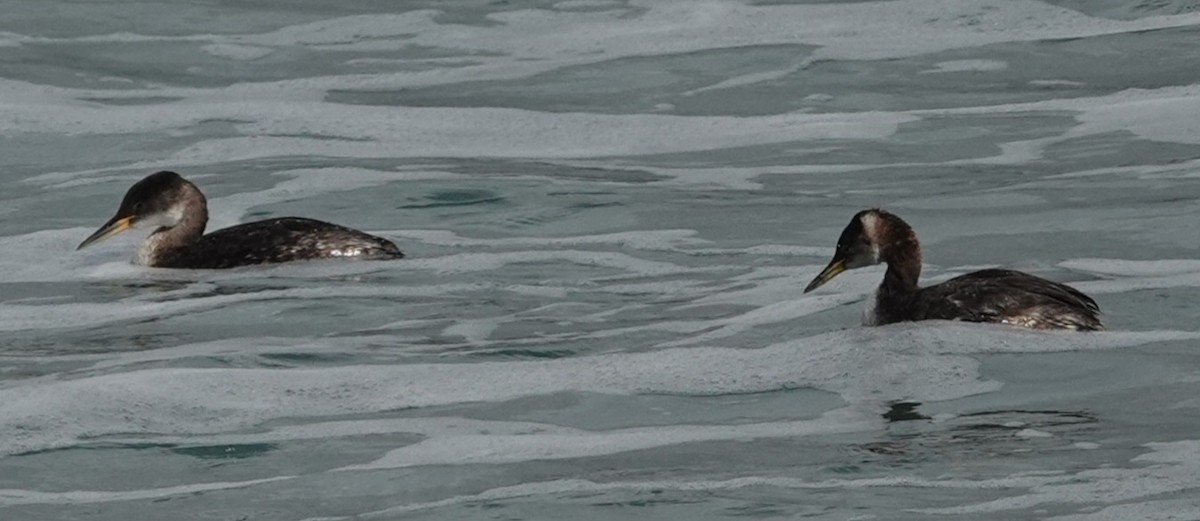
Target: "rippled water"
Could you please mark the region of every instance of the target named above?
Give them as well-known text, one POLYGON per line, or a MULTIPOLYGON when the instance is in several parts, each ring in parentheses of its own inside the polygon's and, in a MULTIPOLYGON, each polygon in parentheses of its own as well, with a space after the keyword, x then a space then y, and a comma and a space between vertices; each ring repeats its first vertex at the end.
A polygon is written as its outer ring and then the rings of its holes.
POLYGON ((904 0, 863 2, 474 1, 449 2, 101 3, 0 1, 0 378, 0 519, 281 519, 1052 519, 1069 521, 1200 519, 1200 292, 1200 8, 1187 1, 904 0), (880 268, 849 272, 811 295, 800 292, 828 259, 839 231, 857 210, 878 204, 906 217, 923 239, 928 282, 998 264, 1069 282, 1098 299, 1111 331, 1093 334, 1038 333, 978 324, 928 323, 861 328, 861 299, 879 282, 880 268), (321 262, 215 272, 144 269, 129 264, 139 232, 76 253, 73 248, 111 215, 129 184, 158 169, 178 170, 208 193, 214 228, 266 217, 301 214, 371 231, 395 240, 410 258, 385 262, 321 262))

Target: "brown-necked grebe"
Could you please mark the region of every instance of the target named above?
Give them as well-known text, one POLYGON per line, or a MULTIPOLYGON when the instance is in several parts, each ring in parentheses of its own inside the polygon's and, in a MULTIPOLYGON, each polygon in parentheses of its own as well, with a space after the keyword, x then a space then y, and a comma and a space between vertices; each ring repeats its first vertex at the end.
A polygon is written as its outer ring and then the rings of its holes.
POLYGON ((79 245, 78 250, 144 223, 157 227, 139 249, 136 259, 137 264, 157 267, 199 269, 220 269, 248 265, 337 257, 368 259, 400 258, 404 256, 391 241, 342 226, 307 218, 285 217, 242 224, 204 234, 208 218, 206 199, 197 187, 174 172, 162 171, 146 177, 133 185, 126 194, 115 216, 79 245))
POLYGON ((879 325, 904 321, 935 319, 1004 323, 1035 329, 1102 330, 1098 306, 1093 299, 1071 287, 1018 271, 999 269, 988 269, 969 273, 923 289, 918 286, 921 264, 921 249, 912 227, 897 216, 879 209, 867 209, 856 214, 839 238, 834 257, 828 265, 803 291, 810 292, 844 271, 881 263, 888 264, 883 281, 867 304, 863 319, 864 325, 879 325))

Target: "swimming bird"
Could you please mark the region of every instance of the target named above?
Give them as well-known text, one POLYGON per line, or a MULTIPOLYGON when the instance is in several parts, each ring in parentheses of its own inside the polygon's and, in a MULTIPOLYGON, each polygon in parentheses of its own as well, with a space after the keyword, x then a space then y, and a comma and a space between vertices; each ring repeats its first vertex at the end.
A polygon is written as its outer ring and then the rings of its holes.
POLYGON ((1022 272, 1004 269, 987 269, 966 274, 923 288, 918 286, 922 257, 920 245, 912 228, 897 215, 878 209, 868 209, 857 213, 843 231, 838 241, 833 259, 803 291, 807 294, 847 270, 884 263, 887 268, 882 282, 868 302, 863 317, 863 325, 879 325, 897 322, 936 319, 1002 323, 1037 329, 1100 330, 1104 327, 1099 318, 1099 307, 1093 299, 1069 286, 1022 272))
POLYGON ((139 249, 135 259, 136 264, 156 267, 198 269, 221 269, 241 266, 325 258, 387 259, 404 257, 396 245, 389 240, 328 222, 298 217, 286 217, 246 223, 203 234, 209 217, 206 198, 196 186, 173 171, 161 171, 143 178, 129 189, 114 216, 76 248, 81 249, 140 225, 156 227, 139 249))

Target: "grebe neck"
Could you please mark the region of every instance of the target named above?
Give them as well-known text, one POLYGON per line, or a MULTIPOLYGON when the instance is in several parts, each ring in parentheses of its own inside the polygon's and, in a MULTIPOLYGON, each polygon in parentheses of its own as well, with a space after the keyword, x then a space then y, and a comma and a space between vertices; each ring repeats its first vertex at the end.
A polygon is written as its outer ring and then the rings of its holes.
POLYGON ((912 228, 901 219, 889 214, 881 233, 883 239, 879 247, 879 260, 887 264, 887 269, 881 286, 895 292, 912 293, 917 291, 922 259, 920 245, 912 228))
POLYGON ((207 225, 208 216, 206 200, 202 193, 191 183, 186 183, 177 200, 161 219, 161 224, 144 242, 138 252, 136 262, 142 265, 155 265, 166 253, 183 250, 195 243, 202 237, 207 225))

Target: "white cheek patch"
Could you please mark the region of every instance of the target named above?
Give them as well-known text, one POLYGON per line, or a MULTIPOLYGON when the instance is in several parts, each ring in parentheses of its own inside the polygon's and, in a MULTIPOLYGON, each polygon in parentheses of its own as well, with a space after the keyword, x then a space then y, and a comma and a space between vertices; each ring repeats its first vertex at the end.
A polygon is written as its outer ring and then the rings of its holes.
POLYGON ((863 214, 860 219, 860 222, 871 247, 872 259, 875 263, 879 263, 879 244, 882 242, 883 236, 884 225, 877 214, 872 212, 863 214))
POLYGON ((182 221, 184 212, 182 206, 176 206, 166 211, 155 214, 139 221, 139 224, 155 227, 165 227, 169 228, 177 225, 182 221))

